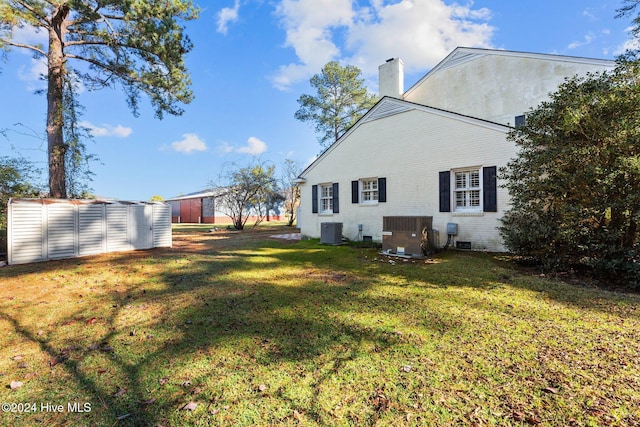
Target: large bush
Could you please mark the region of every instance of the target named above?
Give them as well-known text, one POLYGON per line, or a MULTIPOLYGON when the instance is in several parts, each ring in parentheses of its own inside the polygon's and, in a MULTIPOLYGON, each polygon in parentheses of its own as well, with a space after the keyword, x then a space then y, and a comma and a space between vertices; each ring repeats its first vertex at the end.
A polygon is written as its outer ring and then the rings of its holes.
POLYGON ((637 62, 622 63, 612 72, 568 79, 550 99, 528 114, 525 125, 513 130, 508 137, 520 147, 519 155, 500 172, 512 197, 512 207, 503 217, 501 230, 506 246, 515 253, 536 259, 547 267, 562 268, 578 265, 587 266, 599 272, 618 275, 632 286, 640 286, 638 259, 640 255, 639 235, 640 211, 640 107, 640 86, 637 62))

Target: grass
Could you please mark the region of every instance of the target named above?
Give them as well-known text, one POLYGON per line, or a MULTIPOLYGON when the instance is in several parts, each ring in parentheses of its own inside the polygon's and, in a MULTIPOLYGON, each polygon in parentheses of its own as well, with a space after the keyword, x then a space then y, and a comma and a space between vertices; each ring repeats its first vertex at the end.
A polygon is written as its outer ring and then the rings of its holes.
POLYGON ((519 271, 506 258, 488 254, 451 251, 428 261, 392 261, 378 255, 376 249, 322 246, 316 241, 289 243, 267 238, 279 229, 273 226, 256 230, 207 232, 210 226, 176 227, 173 248, 0 268, 0 401, 36 405, 35 412, 0 414, 0 425, 422 425, 498 425, 588 426, 640 425, 640 298, 636 295, 608 292, 519 271), (91 411, 70 413, 68 403, 91 411), (46 411, 63 404, 63 413, 46 411), (11 381, 23 382, 12 391, 11 381))

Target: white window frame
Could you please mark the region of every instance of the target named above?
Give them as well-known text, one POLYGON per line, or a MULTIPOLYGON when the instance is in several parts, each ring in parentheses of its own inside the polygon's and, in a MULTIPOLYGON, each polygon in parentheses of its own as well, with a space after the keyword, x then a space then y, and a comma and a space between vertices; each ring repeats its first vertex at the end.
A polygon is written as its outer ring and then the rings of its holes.
POLYGON ((325 183, 318 186, 319 213, 324 214, 333 214, 333 183, 325 183))
POLYGON ((359 196, 360 204, 366 204, 364 205, 374 204, 378 204, 379 200, 379 182, 378 178, 365 178, 359 180, 359 196), (367 183, 372 185, 367 189, 367 183))
POLYGON ((469 168, 452 169, 451 180, 453 212, 483 212, 483 196, 482 167, 469 167, 469 168), (460 201, 463 204, 459 205, 460 201))

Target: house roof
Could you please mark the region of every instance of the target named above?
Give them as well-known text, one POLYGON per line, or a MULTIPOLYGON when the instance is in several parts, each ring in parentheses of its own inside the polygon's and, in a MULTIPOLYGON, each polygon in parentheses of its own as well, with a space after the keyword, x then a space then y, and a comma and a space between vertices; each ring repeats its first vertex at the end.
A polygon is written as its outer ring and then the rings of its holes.
POLYGON ((478 48, 457 47, 446 57, 410 88, 405 92, 405 96, 409 94, 426 80, 439 71, 445 70, 452 67, 490 55, 534 59, 575 63, 601 66, 614 68, 616 61, 590 58, 561 55, 524 52, 503 50, 478 48))
POLYGON ((317 157, 314 161, 301 172, 298 178, 303 181, 304 175, 346 139, 362 125, 366 123, 410 111, 421 111, 471 124, 504 132, 508 132, 512 127, 501 124, 433 107, 386 96, 381 99, 362 117, 334 143, 317 157))
MULTIPOLYGON (((425 105, 385 96, 375 105, 357 122, 334 143, 321 154, 306 168, 299 175, 299 180, 304 181, 304 175, 339 145, 360 126, 365 123, 412 110, 422 111, 505 132, 509 131, 511 127, 497 123, 425 105)), ((404 93, 405 97, 427 79, 439 71, 467 62, 491 55, 565 62, 594 65, 614 68, 616 61, 570 56, 501 50, 478 48, 459 47, 454 50, 415 84, 404 93)))

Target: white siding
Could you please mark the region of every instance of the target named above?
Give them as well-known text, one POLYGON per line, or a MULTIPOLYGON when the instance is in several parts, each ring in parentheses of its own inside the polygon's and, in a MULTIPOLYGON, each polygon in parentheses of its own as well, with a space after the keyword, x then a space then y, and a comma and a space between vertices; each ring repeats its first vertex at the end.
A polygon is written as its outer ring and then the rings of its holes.
POLYGON ((498 231, 499 219, 508 204, 508 195, 505 189, 498 187, 498 211, 469 214, 439 213, 439 172, 457 168, 503 166, 516 154, 515 144, 507 141, 505 127, 424 109, 416 109, 371 121, 365 121, 330 149, 301 175, 307 181, 302 186, 300 220, 302 234, 319 238, 321 222, 342 222, 345 237, 355 240, 358 236, 358 223, 363 225, 362 234, 372 236, 375 241, 382 241, 382 216, 433 216, 433 228, 440 231, 440 238, 446 240, 446 223, 459 223, 459 233, 456 240, 472 242, 473 249, 503 250, 498 231), (373 177, 386 178, 387 202, 369 205, 351 203, 351 181, 373 177), (339 183, 340 213, 331 215, 313 214, 311 203, 312 185, 327 182, 339 183))
POLYGON ((610 61, 594 60, 548 55, 530 55, 511 52, 489 51, 470 49, 468 54, 464 48, 458 54, 462 59, 458 61, 455 55, 443 63, 405 93, 405 100, 499 123, 514 126, 514 116, 523 114, 547 99, 549 94, 555 92, 560 84, 568 77, 612 69, 614 63, 610 61))

